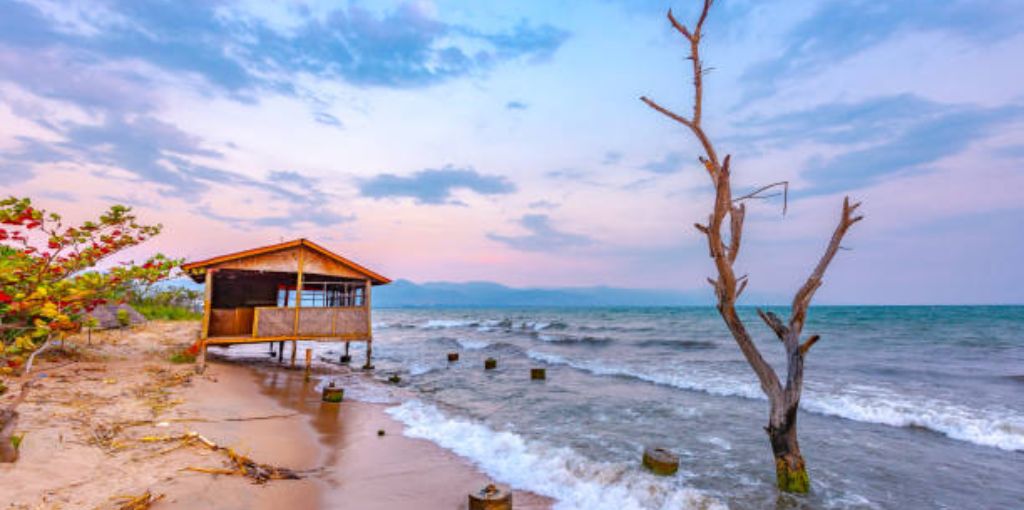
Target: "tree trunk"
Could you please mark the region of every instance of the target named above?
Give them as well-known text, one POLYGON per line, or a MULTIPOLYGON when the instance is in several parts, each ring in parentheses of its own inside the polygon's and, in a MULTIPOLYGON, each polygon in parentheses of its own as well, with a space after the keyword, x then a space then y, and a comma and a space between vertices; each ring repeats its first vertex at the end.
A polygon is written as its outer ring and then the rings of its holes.
POLYGON ((781 415, 781 419, 773 419, 766 430, 769 436, 775 461, 778 487, 780 491, 795 493, 808 493, 810 484, 804 461, 798 445, 796 420, 798 405, 792 405, 783 413, 772 412, 773 417, 781 415))

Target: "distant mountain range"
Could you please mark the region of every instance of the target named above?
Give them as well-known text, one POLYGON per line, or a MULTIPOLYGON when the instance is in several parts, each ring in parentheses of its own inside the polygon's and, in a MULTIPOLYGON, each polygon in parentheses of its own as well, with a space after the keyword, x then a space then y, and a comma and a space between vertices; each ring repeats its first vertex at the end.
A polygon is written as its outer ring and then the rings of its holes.
POLYGON ((375 307, 531 307, 535 306, 556 307, 654 306, 711 305, 711 292, 706 292, 627 289, 605 287, 553 288, 513 288, 491 282, 473 282, 461 283, 439 282, 416 283, 400 279, 388 285, 374 288, 373 303, 375 307))
MULTIPOLYGON (((515 288, 492 282, 433 282, 417 283, 399 278, 388 285, 374 287, 372 299, 374 307, 394 308, 413 307, 486 307, 640 307, 677 306, 713 306, 713 294, 710 288, 684 291, 615 288, 606 286, 551 288, 515 288)), ((747 292, 741 304, 755 304, 784 303, 784 297, 747 292)), ((157 284, 161 286, 180 286, 201 290, 203 286, 183 278, 157 284)))

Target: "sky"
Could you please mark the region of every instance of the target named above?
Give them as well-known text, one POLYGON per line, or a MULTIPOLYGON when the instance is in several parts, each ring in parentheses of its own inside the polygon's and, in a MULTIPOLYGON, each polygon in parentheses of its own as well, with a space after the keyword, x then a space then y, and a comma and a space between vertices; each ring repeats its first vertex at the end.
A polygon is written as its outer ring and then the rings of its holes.
MULTIPOLYGON (((164 224, 165 232, 128 256, 156 251, 195 259, 301 237, 312 239, 389 277, 421 281, 491 281, 519 287, 607 286, 710 291, 704 279, 714 271, 701 235, 691 226, 706 219, 712 200, 710 183, 696 161, 700 149, 688 132, 640 103, 641 94, 684 114, 691 110, 692 93, 686 44, 664 18, 668 8, 692 25, 700 1, 548 0, 509 2, 455 1, 36 1, 0 0, 0 194, 32 197, 38 205, 83 220, 115 202, 130 205, 145 222, 164 224)), ((706 67, 704 122, 720 153, 732 154, 734 188, 739 193, 782 179, 790 183, 786 215, 779 198, 750 202, 738 271, 750 275, 750 295, 791 297, 821 255, 847 195, 862 202, 866 219, 853 228, 818 294, 818 303, 885 304, 1024 303, 1024 12, 1018 0, 718 0, 707 24, 703 48, 706 67)))

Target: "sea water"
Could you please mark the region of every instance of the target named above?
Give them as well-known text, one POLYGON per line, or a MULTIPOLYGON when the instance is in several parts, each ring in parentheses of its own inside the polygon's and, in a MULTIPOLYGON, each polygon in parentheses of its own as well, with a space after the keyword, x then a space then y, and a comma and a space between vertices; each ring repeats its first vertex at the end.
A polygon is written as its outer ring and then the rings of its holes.
MULTIPOLYGON (((798 433, 813 485, 810 496, 780 499, 774 487, 774 467, 766 434, 768 404, 755 377, 713 308, 573 309, 375 310, 374 378, 401 374, 403 391, 381 394, 377 385, 354 389, 355 396, 394 402, 388 413, 407 426, 406 434, 430 440, 468 459, 497 481, 555 498, 558 508, 604 509, 769 508, 1024 508, 1024 307, 815 307, 804 330, 823 337, 808 354, 798 433), (644 445, 664 445, 681 456, 678 475, 660 478, 642 470, 639 461, 644 445), (547 380, 530 381, 529 368, 546 367, 547 380), (486 357, 498 359, 497 370, 482 369, 486 357), (447 363, 447 352, 460 352, 459 362, 447 363)), ((751 309, 740 310, 765 357, 784 374, 783 347, 751 309)), ((323 359, 337 359, 337 346, 318 347, 323 359)), ((359 361, 362 350, 353 343, 353 357, 359 361)))

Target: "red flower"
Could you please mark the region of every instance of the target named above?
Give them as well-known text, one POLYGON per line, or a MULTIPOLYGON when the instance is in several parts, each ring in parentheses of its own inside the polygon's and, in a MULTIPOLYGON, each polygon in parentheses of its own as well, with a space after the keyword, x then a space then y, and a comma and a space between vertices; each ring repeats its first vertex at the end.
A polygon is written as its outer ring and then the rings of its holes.
POLYGON ((13 300, 13 298, 7 294, 2 291, 0 291, 0 303, 11 303, 13 300))

